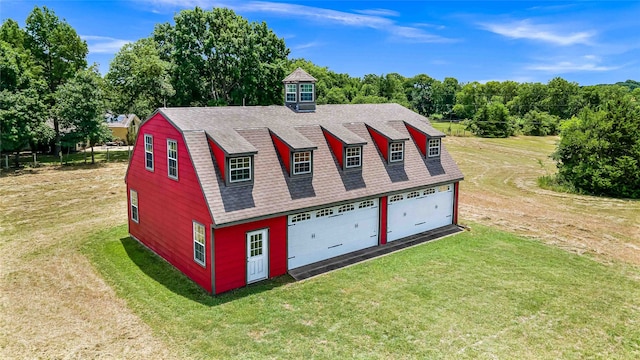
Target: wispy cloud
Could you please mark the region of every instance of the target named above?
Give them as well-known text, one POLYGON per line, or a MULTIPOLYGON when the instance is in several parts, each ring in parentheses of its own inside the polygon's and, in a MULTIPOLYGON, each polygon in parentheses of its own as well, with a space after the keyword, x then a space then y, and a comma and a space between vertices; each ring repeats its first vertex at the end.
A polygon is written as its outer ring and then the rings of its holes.
POLYGON ((319 42, 316 41, 312 42, 294 45, 291 48, 294 50, 303 50, 305 49, 317 47, 323 45, 319 42))
POLYGON ((624 66, 610 66, 602 65, 600 57, 593 55, 586 55, 570 60, 559 60, 546 62, 542 62, 526 66, 527 70, 539 71, 551 73, 590 72, 601 72, 615 70, 622 68, 624 66))
POLYGON ((586 31, 570 32, 564 31, 558 25, 544 24, 536 24, 527 19, 501 23, 503 22, 483 23, 478 24, 482 29, 513 39, 525 39, 539 41, 549 43, 556 45, 565 46, 580 44, 591 45, 593 37, 597 34, 593 31, 586 31))
POLYGON ((109 37, 88 35, 81 35, 81 38, 87 42, 90 53, 95 53, 114 54, 118 52, 125 44, 132 42, 131 40, 118 39, 109 37))
POLYGON ((451 42, 456 40, 432 34, 418 27, 404 26, 389 18, 401 15, 394 11, 383 9, 366 9, 349 12, 296 4, 265 1, 227 2, 212 0, 136 0, 158 6, 166 6, 176 8, 188 8, 196 6, 207 8, 214 6, 227 7, 241 13, 265 13, 290 18, 311 20, 327 24, 374 29, 391 35, 396 39, 414 42, 433 43, 451 42))

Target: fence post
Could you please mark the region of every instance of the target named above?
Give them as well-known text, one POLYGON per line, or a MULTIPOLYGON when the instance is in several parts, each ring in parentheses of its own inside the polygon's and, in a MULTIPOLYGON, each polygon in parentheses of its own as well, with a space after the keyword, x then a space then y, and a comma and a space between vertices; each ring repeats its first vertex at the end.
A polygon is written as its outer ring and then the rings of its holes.
POLYGON ((107 162, 109 162, 109 148, 107 148, 107 162))

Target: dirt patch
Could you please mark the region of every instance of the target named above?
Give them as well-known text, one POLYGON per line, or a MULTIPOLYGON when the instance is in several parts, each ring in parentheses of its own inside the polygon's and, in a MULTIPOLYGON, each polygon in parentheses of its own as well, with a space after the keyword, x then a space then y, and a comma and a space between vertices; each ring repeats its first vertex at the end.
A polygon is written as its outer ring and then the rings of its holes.
POLYGON ((126 163, 63 169, 45 167, 0 178, 0 287, 1 315, 0 359, 23 358, 172 358, 165 345, 153 337, 149 328, 127 308, 125 304, 94 270, 89 262, 79 251, 89 233, 126 222, 126 197, 123 179, 126 163))

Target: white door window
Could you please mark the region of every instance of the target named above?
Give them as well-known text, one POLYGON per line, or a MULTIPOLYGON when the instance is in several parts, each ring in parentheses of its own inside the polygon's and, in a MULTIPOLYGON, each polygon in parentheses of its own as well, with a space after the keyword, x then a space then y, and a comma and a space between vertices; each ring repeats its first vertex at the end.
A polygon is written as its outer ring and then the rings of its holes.
POLYGON ((268 231, 264 229, 247 233, 247 283, 250 283, 261 280, 266 279, 268 275, 268 231))

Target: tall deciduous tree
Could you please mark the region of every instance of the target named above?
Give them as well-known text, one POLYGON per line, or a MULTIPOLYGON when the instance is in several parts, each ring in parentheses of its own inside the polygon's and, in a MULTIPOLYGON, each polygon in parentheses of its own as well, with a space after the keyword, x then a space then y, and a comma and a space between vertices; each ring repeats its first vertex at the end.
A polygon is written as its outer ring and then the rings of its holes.
POLYGON ((126 45, 116 54, 110 65, 109 71, 105 77, 112 97, 111 102, 111 109, 117 113, 123 113, 127 114, 134 113, 143 119, 150 115, 156 108, 164 106, 169 98, 176 94, 171 84, 170 73, 170 63, 161 59, 157 44, 149 37, 126 45))
POLYGON ((174 105, 208 105, 231 104, 263 105, 282 103, 282 80, 285 76, 286 61, 289 51, 286 47, 283 39, 278 38, 264 23, 250 23, 244 18, 236 14, 230 9, 216 8, 211 11, 206 11, 197 7, 193 10, 183 10, 174 17, 175 25, 163 24, 157 26, 154 32, 154 40, 159 44, 160 54, 172 63, 172 83, 177 95, 170 101, 174 105))
POLYGON ((86 70, 82 70, 76 73, 74 77, 63 85, 59 87, 55 95, 56 99, 55 116, 59 118, 62 125, 70 129, 70 137, 78 142, 87 142, 91 148, 91 162, 95 162, 93 147, 96 143, 102 142, 110 137, 110 132, 103 119, 103 115, 105 111, 103 99, 102 86, 101 82, 102 80, 95 67, 86 70))
MULTIPOLYGON (((86 67, 86 57, 88 50, 86 42, 81 39, 73 28, 65 21, 58 18, 53 11, 44 6, 41 8, 35 7, 26 19, 26 44, 32 55, 43 71, 43 76, 46 86, 45 101, 51 110, 55 104, 55 93, 58 87, 74 76, 77 71, 86 67)), ((60 131, 59 122, 52 111, 52 115, 56 137, 56 152, 60 152, 60 131)))

